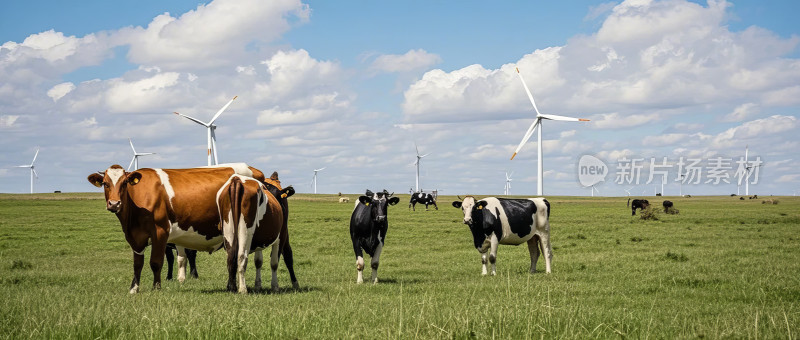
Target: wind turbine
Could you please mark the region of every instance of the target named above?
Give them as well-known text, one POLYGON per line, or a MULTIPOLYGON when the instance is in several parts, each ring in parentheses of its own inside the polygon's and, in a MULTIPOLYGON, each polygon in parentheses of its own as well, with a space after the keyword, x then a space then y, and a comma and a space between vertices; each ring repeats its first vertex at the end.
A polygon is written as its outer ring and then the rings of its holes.
POLYGON ((598 194, 600 194, 598 189, 596 189, 594 185, 591 185, 591 197, 594 197, 594 193, 596 190, 598 194))
POLYGON ((635 187, 635 186, 627 189, 623 189, 627 194, 628 197, 632 196, 631 195, 630 190, 634 189, 635 187))
POLYGON ((238 96, 234 96, 233 98, 218 111, 208 123, 206 123, 195 118, 176 112, 173 112, 176 114, 206 127, 207 131, 208 166, 214 165, 218 165, 217 149, 215 135, 215 130, 217 126, 213 124, 219 116, 225 111, 238 96), (213 156, 213 164, 212 161, 212 154, 213 156))
POLYGON ((510 190, 511 186, 511 182, 512 180, 511 176, 513 176, 513 171, 509 176, 509 173, 507 172, 505 173, 506 179, 505 190, 505 194, 506 196, 509 195, 510 190))
MULTIPOLYGON (((537 115, 535 121, 529 128, 511 158, 512 161, 516 155, 529 139, 536 129, 536 127, 541 125, 543 119, 561 121, 589 121, 588 119, 576 118, 556 115, 542 114, 539 111, 536 105, 533 97, 517 67, 516 71, 524 87, 528 97, 537 115)), ((537 188, 537 195, 543 195, 543 165, 542 132, 542 128, 540 128, 538 134, 538 165, 537 188)))
POLYGON ((423 154, 425 155, 420 155, 417 145, 415 141, 416 159, 414 163, 411 163, 416 166, 416 192, 420 192, 420 188, 419 181, 420 174, 419 170, 420 166, 420 160, 430 154, 431 153, 423 154))
POLYGON ((134 170, 137 170, 139 168, 138 163, 138 157, 140 156, 151 155, 156 153, 137 153, 132 143, 131 137, 130 139, 129 137, 129 141, 134 154, 134 155, 131 162, 126 170, 130 170, 132 165, 133 167, 134 165, 134 170))
POLYGON ((749 146, 746 145, 745 158, 745 168, 746 172, 745 181, 746 186, 745 187, 745 192, 746 196, 749 196, 749 178, 751 174, 753 169, 761 166, 761 164, 755 165, 751 165, 749 161, 748 160, 748 156, 749 146))
POLYGON ((318 193, 317 192, 317 172, 324 170, 327 167, 322 167, 324 168, 316 169, 315 168, 314 173, 312 181, 314 189, 314 194, 318 193))
POLYGON ((29 165, 22 165, 16 166, 14 167, 25 168, 29 168, 31 173, 30 192, 32 195, 33 193, 34 179, 34 175, 38 180, 38 174, 36 173, 34 165, 36 157, 37 157, 39 152, 39 148, 37 146, 37 149, 32 161, 29 165))

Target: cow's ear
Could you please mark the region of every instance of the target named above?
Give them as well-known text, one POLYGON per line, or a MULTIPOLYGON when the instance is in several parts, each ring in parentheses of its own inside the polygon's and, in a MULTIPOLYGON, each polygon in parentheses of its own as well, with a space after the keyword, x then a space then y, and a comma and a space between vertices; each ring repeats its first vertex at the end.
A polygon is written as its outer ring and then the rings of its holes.
POLYGON ((286 198, 290 197, 295 194, 295 189, 291 186, 289 186, 281 191, 281 196, 282 198, 286 198))
POLYGON ((138 184, 142 177, 142 174, 137 171, 134 172, 130 173, 129 173, 126 180, 130 185, 134 185, 138 184))
POLYGON ((397 197, 393 197, 388 200, 388 204, 392 205, 396 205, 401 200, 397 197))
POLYGON ((368 206, 372 201, 372 197, 362 195, 358 198, 361 203, 368 206))
POLYGON ((487 205, 487 202, 485 201, 478 201, 476 204, 476 209, 481 210, 487 205))
POLYGON ((454 201, 453 203, 452 201, 452 206, 456 208, 459 208, 459 210, 462 206, 462 202, 460 201, 454 201))
POLYGON ((104 176, 97 173, 93 173, 87 177, 88 181, 97 187, 102 187, 104 176))

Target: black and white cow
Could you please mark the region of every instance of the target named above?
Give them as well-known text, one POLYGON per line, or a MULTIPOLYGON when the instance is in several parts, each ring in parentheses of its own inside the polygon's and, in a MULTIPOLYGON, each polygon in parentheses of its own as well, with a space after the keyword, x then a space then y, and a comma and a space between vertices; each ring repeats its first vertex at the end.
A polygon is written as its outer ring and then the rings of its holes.
POLYGON ((642 210, 647 209, 650 205, 648 200, 644 199, 634 199, 631 201, 630 197, 628 200, 631 208, 632 210, 632 216, 634 216, 636 212, 636 209, 640 209, 642 210))
POLYGON ((366 194, 358 198, 351 216, 350 225, 350 234, 356 258, 357 279, 357 283, 363 283, 363 278, 364 260, 362 250, 371 256, 372 282, 377 283, 377 272, 379 264, 379 260, 382 250, 388 227, 388 206, 397 204, 399 201, 399 197, 394 197, 385 190, 374 194, 371 191, 367 190, 366 194))
POLYGON ((438 211, 438 206, 434 197, 432 194, 426 194, 421 192, 419 193, 413 193, 411 197, 409 205, 409 209, 413 209, 415 212, 415 205, 419 203, 420 204, 425 204, 426 210, 428 210, 428 206, 432 204, 438 211))
MULTIPOLYGON (((168 272, 166 278, 168 280, 173 280, 173 265, 175 261, 175 256, 173 253, 173 249, 180 254, 180 249, 179 251, 178 246, 173 243, 168 243, 166 249, 165 255, 167 262, 167 266, 168 272)), ((184 249, 189 265, 190 269, 190 277, 195 278, 199 278, 196 266, 196 259, 197 251, 192 249, 184 249)))
POLYGON ((545 259, 546 273, 551 273, 552 251, 550 240, 550 227, 549 223, 550 205, 545 198, 507 199, 491 197, 478 200, 471 196, 467 196, 461 201, 455 201, 451 204, 456 208, 462 209, 464 216, 464 223, 468 225, 473 236, 474 245, 481 255, 483 276, 487 274, 487 259, 491 266, 491 275, 496 275, 496 268, 497 248, 499 244, 518 245, 527 242, 531 260, 530 272, 534 274, 541 249, 545 259))

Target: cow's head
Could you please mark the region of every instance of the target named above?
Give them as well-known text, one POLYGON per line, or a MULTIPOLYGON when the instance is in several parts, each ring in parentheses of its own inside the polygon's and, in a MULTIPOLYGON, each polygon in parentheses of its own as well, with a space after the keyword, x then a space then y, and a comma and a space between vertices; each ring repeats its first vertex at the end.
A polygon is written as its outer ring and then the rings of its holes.
MULTIPOLYGON (((388 205, 395 205, 400 201, 398 197, 391 197, 394 193, 390 194, 385 190, 381 192, 376 193, 371 196, 364 195, 359 197, 359 201, 370 209, 373 222, 378 223, 385 223, 387 218, 388 205)), ((367 190, 368 194, 373 192, 367 190)))
POLYGON ((127 172, 119 165, 115 164, 103 172, 92 173, 87 177, 88 181, 97 187, 103 187, 108 211, 115 213, 119 213, 121 208, 122 201, 121 197, 126 193, 127 185, 136 185, 141 179, 142 175, 138 172, 127 172))
POLYGON ((286 198, 290 197, 295 194, 295 190, 291 185, 286 188, 281 190, 280 193, 280 197, 285 199, 286 198))
POLYGON ((477 215, 482 213, 482 209, 486 206, 487 202, 483 201, 476 201, 473 196, 467 196, 461 201, 455 201, 451 204, 456 208, 461 209, 464 214, 464 223, 471 226, 474 222, 474 219, 479 219, 477 215))
POLYGON ((460 208, 464 214, 464 223, 468 225, 473 236, 474 246, 482 253, 488 249, 489 243, 487 242, 491 229, 487 230, 484 221, 484 209, 487 205, 487 201, 476 201, 474 197, 470 196, 466 196, 462 201, 455 201, 451 204, 456 208, 460 208))

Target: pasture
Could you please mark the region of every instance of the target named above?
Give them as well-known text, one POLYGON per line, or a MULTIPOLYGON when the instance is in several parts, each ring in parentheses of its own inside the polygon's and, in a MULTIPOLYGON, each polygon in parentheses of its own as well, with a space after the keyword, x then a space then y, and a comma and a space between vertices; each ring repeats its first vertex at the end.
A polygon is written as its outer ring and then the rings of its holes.
MULTIPOLYGON (((379 271, 380 283, 356 285, 355 260, 348 232, 349 218, 357 194, 350 194, 351 203, 339 203, 336 195, 296 195, 290 199, 290 233, 301 290, 292 290, 283 262, 278 271, 282 292, 240 295, 226 292, 225 251, 198 254, 199 279, 164 281, 161 291, 152 291, 152 274, 145 264, 140 294, 127 294, 132 274, 131 253, 114 215, 105 211, 102 194, 0 195, 0 338, 169 338, 356 339, 389 338, 521 339, 536 338, 798 338, 800 327, 800 197, 780 197, 777 205, 761 204, 761 199, 740 201, 735 197, 668 197, 681 212, 677 215, 660 214, 658 221, 644 221, 631 215, 624 198, 552 197, 551 236, 554 248, 553 273, 546 276, 541 256, 537 274, 528 275, 529 259, 527 246, 499 246, 496 277, 480 277, 480 260, 460 211, 450 205, 454 197, 440 196, 438 211, 408 211, 409 195, 399 195, 401 203, 389 208, 389 229, 379 271)), ((251 261, 246 282, 252 289, 254 270, 251 261)), ((659 208, 663 198, 646 197, 659 208)))

